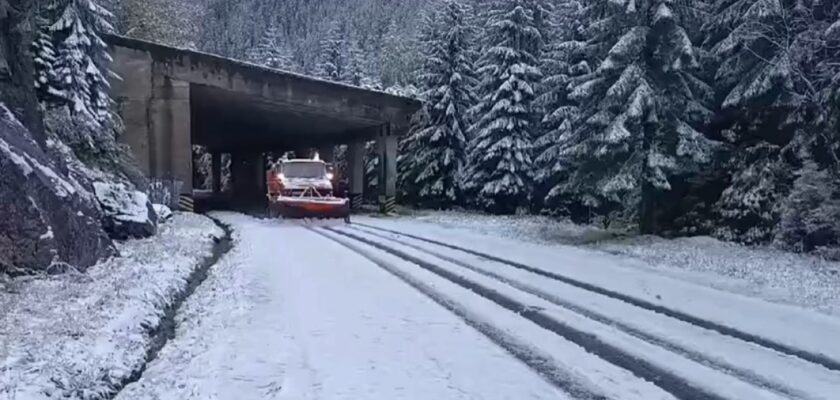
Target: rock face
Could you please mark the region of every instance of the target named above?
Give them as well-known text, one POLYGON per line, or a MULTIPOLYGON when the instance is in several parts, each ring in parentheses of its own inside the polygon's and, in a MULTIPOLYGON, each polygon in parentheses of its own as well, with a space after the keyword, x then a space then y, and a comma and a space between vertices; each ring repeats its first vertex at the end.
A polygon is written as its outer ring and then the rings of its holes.
POLYGON ((125 184, 119 183, 93 182, 95 193, 103 212, 102 225, 112 238, 118 240, 125 240, 133 238, 143 238, 156 234, 158 217, 153 206, 149 201, 148 196, 144 193, 130 189, 125 184))
POLYGON ((0 272, 45 271, 52 265, 66 263, 83 270, 101 259, 116 254, 113 244, 100 224, 101 212, 86 183, 73 176, 66 163, 62 158, 46 152, 36 143, 28 129, 23 126, 5 106, 0 106, 0 195, 0 272))

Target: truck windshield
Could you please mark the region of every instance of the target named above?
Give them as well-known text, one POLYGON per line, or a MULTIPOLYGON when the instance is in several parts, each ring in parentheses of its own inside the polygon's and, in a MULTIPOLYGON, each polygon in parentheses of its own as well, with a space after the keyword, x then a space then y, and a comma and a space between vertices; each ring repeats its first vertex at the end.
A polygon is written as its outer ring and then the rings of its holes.
POLYGON ((282 172, 286 177, 293 178, 323 178, 326 174, 325 164, 318 162, 287 162, 282 164, 282 172))

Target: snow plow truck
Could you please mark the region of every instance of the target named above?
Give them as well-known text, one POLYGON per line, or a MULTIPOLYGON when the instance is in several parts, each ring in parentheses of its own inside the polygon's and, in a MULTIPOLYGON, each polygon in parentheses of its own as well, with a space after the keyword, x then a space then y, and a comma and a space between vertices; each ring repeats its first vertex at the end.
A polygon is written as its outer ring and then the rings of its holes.
POLYGON ((269 214, 272 218, 279 217, 290 219, 302 219, 306 218, 321 219, 327 219, 340 218, 349 223, 350 213, 350 206, 349 199, 336 196, 335 189, 338 184, 329 165, 318 159, 317 155, 312 159, 301 159, 281 160, 272 166, 267 173, 268 202, 269 214))

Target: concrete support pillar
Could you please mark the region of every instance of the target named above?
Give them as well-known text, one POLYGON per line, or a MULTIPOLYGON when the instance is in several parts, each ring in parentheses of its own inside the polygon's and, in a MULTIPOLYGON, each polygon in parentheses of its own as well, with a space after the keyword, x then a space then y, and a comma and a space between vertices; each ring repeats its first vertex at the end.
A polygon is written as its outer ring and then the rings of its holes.
POLYGON ((150 146, 149 163, 151 177, 162 179, 171 179, 181 182, 181 194, 192 195, 193 183, 191 114, 190 99, 190 86, 188 82, 174 80, 167 77, 155 76, 149 107, 148 121, 150 146))
POLYGON ((364 185, 364 171, 365 143, 362 141, 349 143, 347 153, 347 168, 349 176, 349 186, 351 205, 352 209, 359 209, 363 203, 364 185))
POLYGON ((384 126, 377 140, 377 147, 379 155, 379 199, 380 211, 384 213, 389 214, 396 212, 396 193, 397 167, 396 163, 397 153, 398 137, 393 134, 390 124, 384 126))
POLYGON ((221 179, 222 175, 221 166, 222 162, 221 157, 221 153, 216 151, 211 154, 212 164, 211 168, 212 172, 212 189, 214 194, 218 194, 221 193, 221 179))

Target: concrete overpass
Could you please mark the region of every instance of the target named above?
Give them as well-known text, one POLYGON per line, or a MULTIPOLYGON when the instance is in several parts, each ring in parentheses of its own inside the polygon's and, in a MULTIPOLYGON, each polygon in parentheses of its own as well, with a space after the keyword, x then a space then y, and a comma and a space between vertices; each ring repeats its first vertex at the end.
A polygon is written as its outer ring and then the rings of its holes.
POLYGON ((114 60, 113 69, 122 78, 112 83, 112 93, 125 124, 122 141, 130 147, 141 168, 150 178, 182 181, 182 195, 191 195, 193 190, 192 144, 206 146, 213 155, 213 191, 219 194, 221 153, 231 154, 234 196, 261 196, 264 183, 263 153, 319 147, 326 160, 330 158, 331 149, 338 144, 348 144, 348 169, 351 193, 360 197, 364 189, 364 143, 377 140, 383 184, 379 184, 381 201, 392 201, 396 191, 396 154, 398 137, 407 132, 410 117, 421 105, 415 100, 267 68, 214 55, 118 36, 107 36, 114 60))

